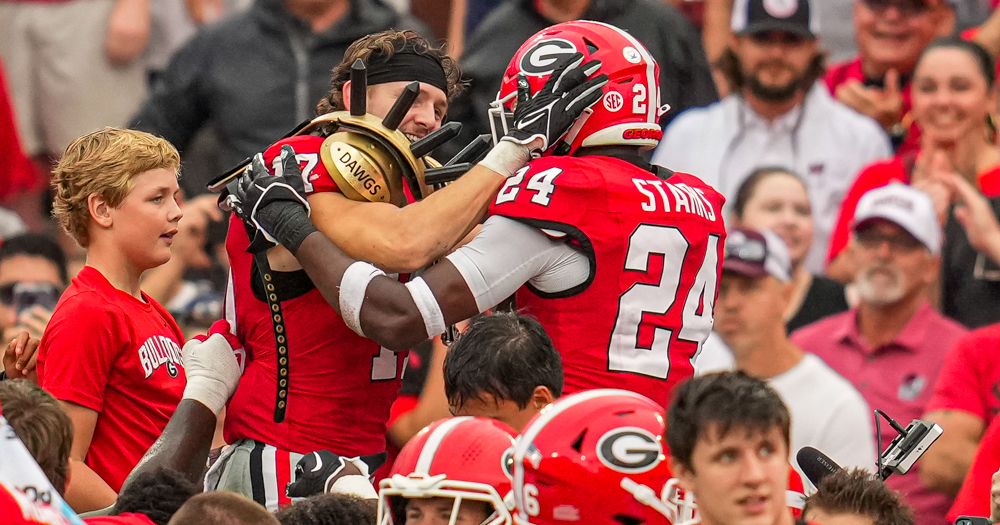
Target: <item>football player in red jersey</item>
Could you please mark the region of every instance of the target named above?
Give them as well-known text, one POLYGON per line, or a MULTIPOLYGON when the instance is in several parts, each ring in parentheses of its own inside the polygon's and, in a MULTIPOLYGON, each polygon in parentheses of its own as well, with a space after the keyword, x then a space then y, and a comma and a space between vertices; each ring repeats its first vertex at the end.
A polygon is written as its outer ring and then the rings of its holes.
MULTIPOLYGON (((391 349, 402 349, 445 330, 446 325, 486 310, 517 291, 518 307, 539 319, 563 357, 566 393, 598 387, 623 387, 665 404, 673 385, 693 374, 691 360, 710 332, 725 233, 722 215, 723 197, 696 177, 650 165, 641 155, 641 149, 654 147, 659 139, 657 65, 640 43, 619 28, 595 22, 576 21, 550 26, 527 41, 512 60, 498 95, 497 109, 515 110, 510 130, 496 148, 512 142, 511 131, 548 139, 535 151, 542 156, 514 173, 497 195, 483 228, 475 238, 404 287, 370 264, 352 261, 327 241, 298 229, 293 240, 298 261, 350 327, 391 349), (611 79, 602 89, 602 98, 565 135, 545 136, 549 120, 559 115, 535 100, 550 96, 543 86, 564 74, 555 67, 574 53, 602 63, 600 71, 611 79)), ((270 222, 272 230, 282 222, 260 214, 279 200, 260 201, 270 181, 261 178, 242 215, 248 220, 270 222)), ((287 199, 283 204, 291 214, 296 202, 287 199)), ((501 118, 496 127, 508 127, 508 119, 501 118)))
MULTIPOLYGON (((263 284, 261 265, 247 251, 251 241, 241 221, 233 221, 226 244, 232 267, 226 314, 248 355, 246 369, 226 414, 225 438, 232 445, 209 474, 206 486, 241 492, 273 510, 290 501, 284 491, 302 454, 324 449, 346 458, 373 455, 385 450, 386 423, 398 391, 407 355, 404 348, 387 349, 347 328, 287 250, 298 245, 290 241, 267 252, 270 282, 263 284), (280 331, 271 324, 273 311, 284 317, 280 331), (264 300, 273 292, 276 299, 271 306, 264 300)), ((403 273, 418 269, 451 250, 481 219, 493 196, 509 175, 531 159, 526 145, 510 143, 503 157, 488 167, 476 166, 457 181, 417 203, 401 207, 385 202, 359 202, 349 199, 330 175, 322 148, 325 136, 305 134, 278 141, 257 162, 296 173, 296 183, 311 207, 313 225, 352 256, 371 261, 386 271, 403 273), (285 146, 294 146, 294 158, 277 158, 285 146)), ((333 89, 319 111, 337 111, 351 105, 351 64, 360 57, 367 62, 367 110, 383 118, 410 81, 419 81, 419 94, 398 128, 413 138, 438 129, 459 77, 453 61, 414 33, 389 31, 363 38, 350 46, 342 63, 334 70, 333 89)), ((598 84, 589 100, 585 95, 575 107, 571 96, 563 105, 563 132, 588 104, 596 102, 598 84)), ((590 84, 580 85, 577 95, 589 93, 590 84)), ((357 466, 369 474, 368 465, 358 461, 357 466)), ((583 67, 575 83, 584 83, 583 67)))
POLYGON ((438 421, 424 428, 405 445, 393 466, 390 476, 380 482, 377 525, 511 525, 512 519, 505 500, 512 488, 508 462, 514 443, 514 430, 503 423, 489 418, 456 417, 438 421))

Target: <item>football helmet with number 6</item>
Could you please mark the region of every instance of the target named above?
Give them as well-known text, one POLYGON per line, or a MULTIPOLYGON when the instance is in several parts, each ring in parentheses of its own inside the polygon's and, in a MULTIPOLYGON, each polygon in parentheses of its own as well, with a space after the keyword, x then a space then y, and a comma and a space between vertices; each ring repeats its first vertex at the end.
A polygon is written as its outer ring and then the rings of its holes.
POLYGON ((601 389, 581 392, 564 397, 543 409, 528 425, 519 437, 513 453, 513 463, 515 511, 514 522, 519 525, 553 525, 573 521, 595 525, 645 524, 650 525, 690 523, 694 512, 693 502, 677 492, 668 464, 664 440, 664 413, 661 407, 644 396, 624 390, 601 389))
POLYGON ((669 107, 660 105, 659 67, 646 48, 636 39, 623 30, 608 24, 591 21, 572 21, 551 26, 535 34, 521 46, 506 69, 499 92, 489 111, 492 132, 496 140, 506 134, 516 99, 518 73, 526 76, 532 93, 539 92, 563 58, 578 52, 583 53, 585 62, 600 60, 602 65, 597 74, 606 74, 609 78, 600 101, 584 112, 562 140, 551 146, 547 152, 563 155, 571 154, 581 147, 627 145, 648 148, 656 146, 663 134, 657 120, 669 107))
POLYGON ((463 502, 482 502, 492 506, 492 513, 483 521, 482 525, 511 525, 512 517, 505 501, 511 490, 510 455, 514 442, 515 431, 502 422, 489 418, 455 417, 436 422, 423 429, 404 446, 393 465, 390 476, 380 482, 378 509, 378 525, 404 525, 406 500, 416 498, 443 498, 454 499, 449 524, 454 525, 463 502))

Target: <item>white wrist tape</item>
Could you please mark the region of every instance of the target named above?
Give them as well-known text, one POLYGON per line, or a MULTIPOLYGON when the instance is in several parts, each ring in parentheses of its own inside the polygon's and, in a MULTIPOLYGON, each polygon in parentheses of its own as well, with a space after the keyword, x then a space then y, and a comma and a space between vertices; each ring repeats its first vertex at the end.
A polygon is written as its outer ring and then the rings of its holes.
POLYGON ((444 316, 437 301, 432 292, 426 283, 422 278, 419 277, 405 284, 412 297, 423 320, 428 337, 433 337, 446 331, 447 327, 445 323, 444 316))
POLYGON ((532 158, 528 147, 509 140, 501 140, 496 144, 479 164, 507 178, 511 177, 515 172, 525 166, 532 158))
POLYGON ((234 392, 241 376, 240 366, 232 348, 226 339, 220 334, 214 334, 203 342, 193 339, 187 342, 183 347, 182 354, 187 382, 182 398, 195 400, 202 403, 218 415, 234 392))
POLYGON ((352 495, 364 499, 378 500, 378 496, 372 484, 366 476, 360 475, 347 475, 336 480, 330 488, 328 492, 352 495))
POLYGON ((350 265, 343 275, 340 287, 339 300, 341 311, 341 316, 349 328, 359 335, 364 336, 360 323, 360 313, 366 294, 367 287, 374 278, 380 275, 385 276, 384 272, 367 262, 357 261, 350 265))

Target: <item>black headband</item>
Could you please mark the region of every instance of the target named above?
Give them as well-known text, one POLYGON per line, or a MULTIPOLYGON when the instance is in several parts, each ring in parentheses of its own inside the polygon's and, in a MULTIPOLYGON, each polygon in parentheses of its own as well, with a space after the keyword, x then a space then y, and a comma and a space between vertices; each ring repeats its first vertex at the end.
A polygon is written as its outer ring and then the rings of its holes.
POLYGON ((418 81, 440 88, 447 96, 448 92, 448 86, 444 68, 440 60, 432 55, 407 51, 397 51, 386 60, 375 61, 367 66, 367 75, 368 85, 373 85, 399 81, 418 81))

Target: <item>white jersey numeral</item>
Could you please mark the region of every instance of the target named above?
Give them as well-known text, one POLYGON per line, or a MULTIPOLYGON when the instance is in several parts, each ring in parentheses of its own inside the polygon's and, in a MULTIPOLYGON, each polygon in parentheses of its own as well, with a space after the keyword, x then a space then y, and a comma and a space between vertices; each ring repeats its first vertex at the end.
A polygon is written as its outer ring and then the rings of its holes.
MULTIPOLYGON (((657 316, 665 315, 675 304, 683 268, 690 246, 680 229, 670 226, 642 224, 630 235, 624 270, 656 274, 649 266, 652 255, 662 255, 662 270, 658 284, 635 283, 620 296, 618 313, 608 350, 609 370, 633 373, 666 379, 670 369, 669 348, 674 331, 655 326, 652 343, 648 348, 639 346, 638 335, 645 314, 657 316)), ((682 326, 677 338, 697 343, 699 348, 711 329, 713 308, 717 285, 718 248, 719 236, 709 235, 706 254, 693 286, 685 298, 682 326)))
POLYGON ((646 86, 643 84, 635 84, 633 87, 633 114, 642 114, 646 113, 647 109, 646 101, 647 97, 646 86))
MULTIPOLYGON (((320 161, 319 154, 315 153, 301 153, 296 155, 296 160, 299 164, 301 168, 301 173, 304 189, 308 195, 312 193, 314 188, 310 181, 311 174, 320 161), (304 167, 301 166, 305 163, 304 167)), ((282 175, 281 158, 279 154, 272 161, 272 170, 277 177, 282 175)))
MULTIPOLYGON (((565 170, 561 168, 550 168, 533 174, 524 188, 537 192, 529 199, 532 203, 544 206, 549 206, 551 194, 556 190, 553 180, 565 170)), ((521 190, 520 186, 529 167, 527 166, 518 171, 506 181, 498 194, 495 204, 497 205, 514 201, 521 190)))

